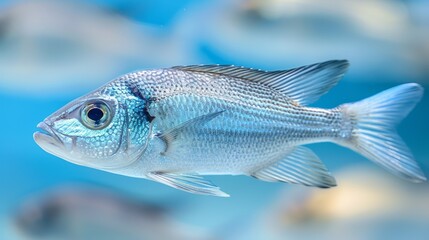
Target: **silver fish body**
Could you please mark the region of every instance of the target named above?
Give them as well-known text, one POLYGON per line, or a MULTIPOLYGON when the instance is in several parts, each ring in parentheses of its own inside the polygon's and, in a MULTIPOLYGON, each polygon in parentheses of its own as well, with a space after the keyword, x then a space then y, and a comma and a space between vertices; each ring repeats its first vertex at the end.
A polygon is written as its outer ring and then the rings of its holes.
POLYGON ((124 75, 93 92, 74 101, 50 116, 40 125, 47 133, 35 133, 35 141, 47 151, 74 163, 124 175, 151 179, 188 192, 221 196, 228 196, 200 175, 210 174, 245 174, 267 181, 277 181, 322 187, 336 186, 335 180, 314 153, 301 145, 318 142, 333 142, 353 149, 398 175, 414 181, 424 181, 425 177, 392 127, 406 115, 420 99, 423 91, 418 84, 404 84, 357 103, 345 104, 333 109, 312 108, 306 106, 328 91, 344 75, 348 65, 347 61, 339 60, 315 64, 289 70, 269 72, 238 67, 213 65, 176 67, 165 69, 141 71, 124 75))
MULTIPOLYGON (((149 115, 155 116, 153 131, 162 133, 176 127, 184 122, 214 113, 218 115, 200 127, 185 128, 181 133, 174 149, 168 149, 163 140, 149 142, 150 149, 146 152, 151 166, 145 166, 152 171, 163 169, 167 171, 194 172, 202 174, 239 174, 246 173, 265 165, 274 162, 287 155, 294 146, 312 142, 321 141, 336 137, 336 133, 332 132, 332 126, 341 129, 341 117, 338 111, 333 111, 301 107, 289 99, 283 98, 277 93, 262 85, 241 81, 233 81, 229 78, 209 74, 189 73, 173 70, 163 70, 163 72, 146 72, 144 76, 161 74, 161 78, 169 82, 157 85, 155 77, 153 81, 152 98, 157 99, 149 106, 149 115), (163 90, 166 86, 175 84, 176 88, 167 93, 163 90), (158 154, 166 151, 172 152, 167 154, 158 154), (334 121, 337 126, 330 124, 334 121), (154 153, 149 155, 152 148, 154 153), (163 161, 156 160, 161 157, 163 161)), ((137 78, 144 89, 152 87, 141 78, 137 78)))

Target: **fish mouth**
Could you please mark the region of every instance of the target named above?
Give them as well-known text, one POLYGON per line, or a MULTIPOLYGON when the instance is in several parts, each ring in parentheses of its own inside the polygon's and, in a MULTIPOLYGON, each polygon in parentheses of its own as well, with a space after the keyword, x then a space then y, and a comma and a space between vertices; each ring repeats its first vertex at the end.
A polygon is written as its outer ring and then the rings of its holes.
POLYGON ((44 122, 42 122, 37 125, 37 127, 41 130, 34 133, 33 137, 36 143, 44 150, 54 155, 58 156, 63 149, 64 147, 64 143, 61 139, 49 125, 44 122))
POLYGON ((53 155, 63 159, 72 163, 84 166, 90 166, 83 161, 79 160, 79 156, 73 156, 73 148, 75 144, 75 139, 72 137, 57 134, 50 125, 44 122, 41 122, 36 126, 41 130, 34 133, 33 137, 36 143, 45 151, 53 155))
POLYGON ((63 142, 59 137, 52 129, 49 125, 44 122, 42 122, 37 125, 37 127, 42 131, 35 132, 34 135, 35 140, 37 141, 36 139, 41 137, 44 138, 51 138, 56 142, 63 144, 63 142))

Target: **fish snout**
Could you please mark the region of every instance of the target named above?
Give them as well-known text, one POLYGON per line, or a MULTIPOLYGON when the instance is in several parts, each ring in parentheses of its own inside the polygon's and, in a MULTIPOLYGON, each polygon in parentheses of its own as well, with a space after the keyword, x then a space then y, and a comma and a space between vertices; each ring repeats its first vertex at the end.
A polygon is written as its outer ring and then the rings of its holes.
POLYGON ((63 152, 72 147, 72 142, 73 142, 71 138, 58 133, 52 128, 52 124, 48 121, 43 121, 36 126, 41 130, 36 132, 32 135, 35 141, 41 148, 50 153, 56 155, 63 154, 63 152))

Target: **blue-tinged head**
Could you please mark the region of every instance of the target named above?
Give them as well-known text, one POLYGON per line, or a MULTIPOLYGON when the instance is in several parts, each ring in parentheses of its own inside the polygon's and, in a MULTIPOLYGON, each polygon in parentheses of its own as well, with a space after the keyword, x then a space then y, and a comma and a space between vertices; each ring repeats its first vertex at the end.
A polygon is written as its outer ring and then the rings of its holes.
POLYGON ((150 117, 145 110, 146 100, 141 94, 137 94, 137 90, 127 82, 122 80, 112 82, 89 94, 74 100, 51 115, 37 126, 44 131, 34 133, 34 139, 41 148, 54 155, 74 163, 100 169, 111 169, 120 168, 130 164, 138 159, 144 151, 151 131, 150 117))

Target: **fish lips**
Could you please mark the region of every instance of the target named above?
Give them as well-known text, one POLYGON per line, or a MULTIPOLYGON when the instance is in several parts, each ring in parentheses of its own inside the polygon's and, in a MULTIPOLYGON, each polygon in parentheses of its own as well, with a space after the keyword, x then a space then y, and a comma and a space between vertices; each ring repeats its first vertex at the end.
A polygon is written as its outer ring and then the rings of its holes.
POLYGON ((49 124, 50 123, 42 122, 36 126, 42 131, 38 131, 33 134, 33 137, 36 143, 45 151, 53 155, 63 159, 67 161, 78 165, 94 167, 89 163, 81 160, 81 156, 77 154, 72 150, 75 144, 75 138, 56 133, 49 124))
POLYGON ((34 132, 33 137, 35 141, 41 148, 47 152, 57 156, 63 151, 65 150, 64 142, 63 141, 55 132, 49 125, 44 122, 42 122, 37 125, 37 128, 41 129, 43 131, 34 132))
POLYGON ((73 146, 73 139, 67 136, 60 135, 55 132, 50 125, 44 122, 40 122, 36 127, 42 130, 33 134, 34 141, 45 151, 53 155, 63 159, 70 162, 80 165, 84 165, 84 163, 76 160, 71 157, 72 150, 73 146))

